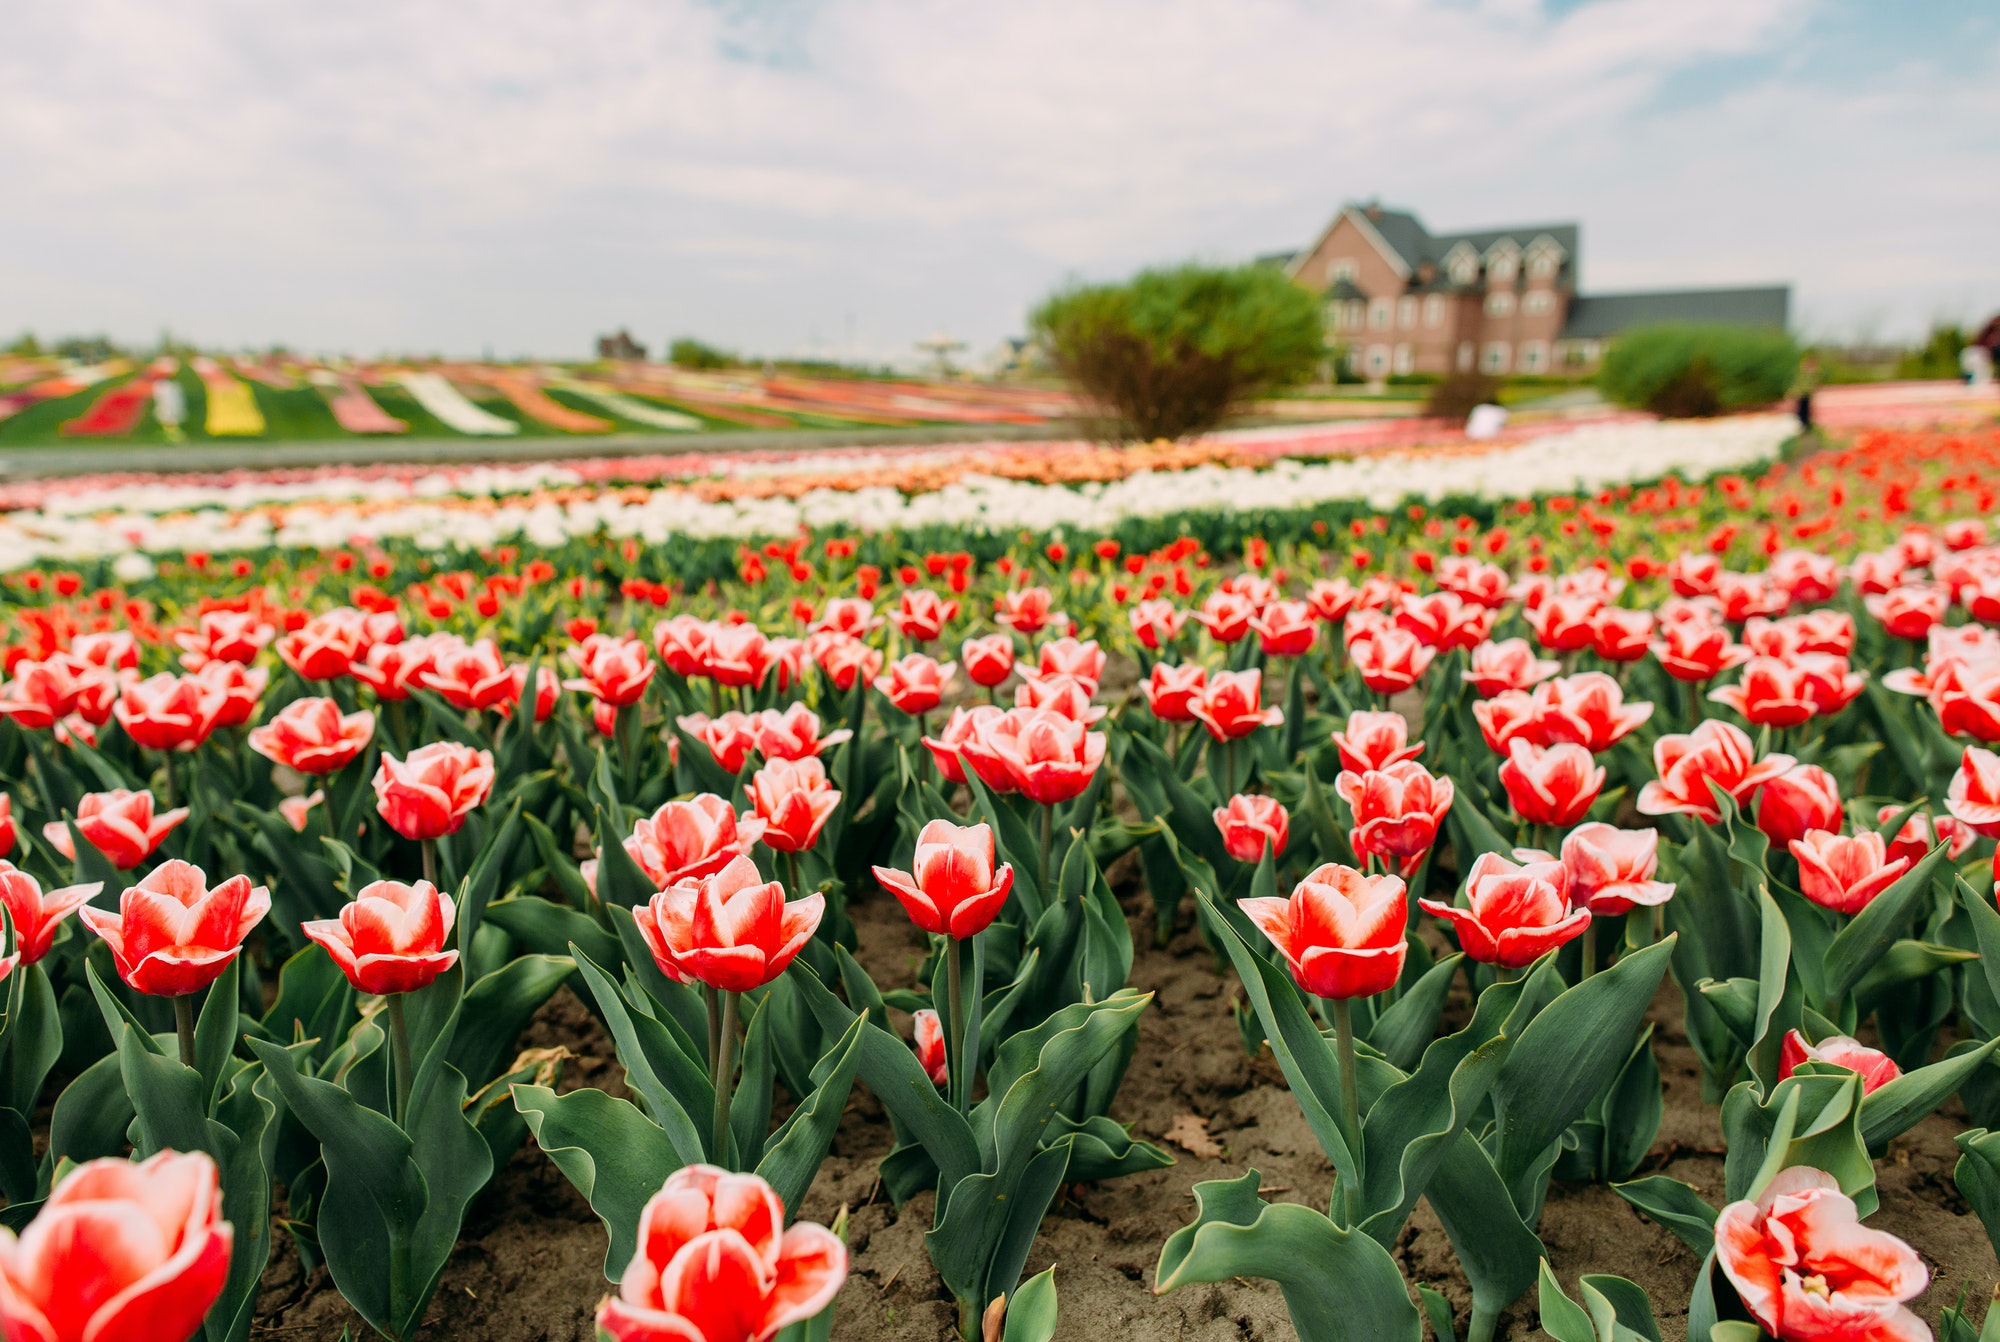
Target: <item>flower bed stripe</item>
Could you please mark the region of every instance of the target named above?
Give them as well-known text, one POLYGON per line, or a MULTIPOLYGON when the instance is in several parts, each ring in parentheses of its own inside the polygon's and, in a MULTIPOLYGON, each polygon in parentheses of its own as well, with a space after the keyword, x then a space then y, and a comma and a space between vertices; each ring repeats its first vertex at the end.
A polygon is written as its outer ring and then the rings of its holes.
POLYGON ((520 425, 488 412, 474 404, 442 375, 432 372, 405 372, 398 380, 426 411, 457 432, 480 436, 506 436, 519 433, 520 425))

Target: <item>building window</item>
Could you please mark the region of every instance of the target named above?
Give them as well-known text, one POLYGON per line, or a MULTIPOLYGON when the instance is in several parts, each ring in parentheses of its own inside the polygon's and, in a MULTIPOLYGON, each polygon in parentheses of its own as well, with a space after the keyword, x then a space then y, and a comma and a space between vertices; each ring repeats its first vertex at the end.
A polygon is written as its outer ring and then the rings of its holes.
POLYGON ((1545 371, 1547 363, 1547 344, 1542 341, 1529 341, 1523 343, 1519 352, 1519 369, 1525 373, 1540 373, 1545 371))
POLYGON ((1506 373, 1509 369, 1511 352, 1509 344, 1503 341, 1488 342, 1485 347, 1482 360, 1482 370, 1490 374, 1506 373))
POLYGON ((1476 259, 1468 257, 1462 257, 1453 261, 1450 267, 1450 276, 1453 282, 1459 284, 1471 284, 1476 281, 1478 268, 1476 259))
POLYGON ((1370 306, 1370 325, 1377 329, 1386 329, 1390 326, 1393 314, 1391 300, 1387 298, 1378 298, 1373 300, 1370 306))
POLYGON ((1489 278, 1505 281, 1511 281, 1517 272, 1517 258, 1512 252, 1503 252, 1490 258, 1488 268, 1489 278))
POLYGON ((1398 300, 1398 325, 1406 329, 1416 327, 1419 307, 1418 299, 1413 296, 1406 296, 1398 300))
POLYGON ((1357 269, 1355 259, 1348 257, 1338 257, 1331 262, 1328 273, 1330 284, 1345 281, 1352 282, 1356 279, 1357 269))
POLYGON ((1469 372, 1473 370, 1476 354, 1475 344, 1470 341, 1463 341, 1458 347, 1456 355, 1456 369, 1461 372, 1469 372))
POLYGON ((1528 264, 1528 272, 1531 277, 1544 279, 1552 277, 1556 273, 1558 262, 1555 255, 1547 251, 1543 251, 1531 258, 1528 264))
POLYGON ((1395 347, 1393 364, 1394 372, 1399 375, 1406 375, 1415 372, 1415 360, 1414 345, 1402 342, 1395 347))
POLYGON ((1554 295, 1552 291, 1544 289, 1534 289, 1524 295, 1522 301, 1522 311, 1531 314, 1544 314, 1554 309, 1554 295))
POLYGON ((1485 311, 1489 316, 1502 317, 1511 315, 1515 308, 1515 296, 1511 291, 1497 290, 1488 294, 1485 300, 1485 311))
POLYGON ((1423 304, 1423 324, 1428 327, 1437 327, 1443 323, 1445 304, 1442 295, 1432 294, 1425 297, 1423 304))
POLYGON ((1362 329, 1365 323, 1366 304, 1360 300, 1349 300, 1345 306, 1345 325, 1348 330, 1357 331, 1362 329))
POLYGON ((1379 378, 1387 375, 1391 366, 1391 352, 1387 345, 1376 344, 1368 347, 1366 358, 1365 369, 1370 377, 1379 378))

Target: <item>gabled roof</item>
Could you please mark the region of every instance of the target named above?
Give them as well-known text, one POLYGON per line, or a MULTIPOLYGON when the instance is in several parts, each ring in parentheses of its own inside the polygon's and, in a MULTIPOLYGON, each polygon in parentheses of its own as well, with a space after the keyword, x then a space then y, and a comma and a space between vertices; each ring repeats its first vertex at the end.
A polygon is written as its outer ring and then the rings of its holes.
POLYGON ((1402 275, 1412 275, 1425 265, 1441 266, 1447 253, 1461 241, 1475 250, 1482 260, 1495 244, 1507 239, 1524 253, 1539 239, 1547 238, 1563 250, 1563 270, 1573 275, 1577 265, 1580 229, 1574 222, 1492 228, 1433 235, 1413 213, 1365 203, 1344 204, 1313 244, 1292 256, 1287 269, 1294 270, 1316 251, 1343 218, 1351 218, 1402 275))
POLYGON ((1789 315, 1789 285, 1698 290, 1678 290, 1579 296, 1571 300, 1561 338, 1600 340, 1640 326, 1668 323, 1733 325, 1786 328, 1789 315))

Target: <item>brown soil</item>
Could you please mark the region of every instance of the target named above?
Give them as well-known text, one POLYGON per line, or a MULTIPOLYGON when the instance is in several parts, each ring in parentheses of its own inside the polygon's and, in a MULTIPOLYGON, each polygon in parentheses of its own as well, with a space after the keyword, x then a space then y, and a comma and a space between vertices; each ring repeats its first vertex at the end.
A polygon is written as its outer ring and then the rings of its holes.
MULTIPOLYGON (((1160 1244, 1193 1216, 1192 1185, 1258 1168, 1267 1197, 1326 1208, 1334 1175, 1270 1058, 1247 1059, 1229 1009, 1236 982, 1188 930, 1162 951, 1151 946, 1152 907, 1146 894, 1121 890, 1139 947, 1132 983, 1156 994, 1114 1116, 1156 1140, 1183 1114, 1200 1116, 1224 1154, 1203 1160, 1179 1150, 1174 1168, 1067 1191, 1045 1222, 1027 1268, 1031 1274, 1058 1263, 1062 1339, 1284 1339, 1294 1336, 1280 1292, 1271 1283, 1240 1280, 1154 1296, 1151 1290, 1160 1244)), ((530 1142, 476 1206, 427 1318, 426 1337, 464 1342, 591 1342, 593 1308, 609 1288, 600 1271, 606 1240, 585 1202, 530 1142)), ((955 1335, 953 1304, 929 1265, 922 1240, 933 1210, 927 1193, 896 1212, 878 1186, 874 1166, 888 1148, 888 1128, 873 1097, 859 1090, 801 1214, 824 1223, 849 1206, 852 1273, 837 1303, 834 1342, 944 1342, 955 1335)), ((1932 1285, 1915 1307, 1928 1324, 1963 1294, 1976 1317, 1996 1282, 1996 1262, 1983 1228, 1956 1193, 1951 1178, 1962 1119, 1936 1115, 1896 1142, 1877 1168, 1881 1207, 1870 1223, 1910 1241, 1930 1266, 1932 1285)), ((1602 1186, 1557 1184, 1549 1192, 1539 1231, 1558 1275, 1572 1292, 1582 1273, 1614 1273, 1637 1281, 1652 1298, 1667 1342, 1684 1339, 1686 1301, 1699 1263, 1680 1243, 1602 1186)), ((1664 1123, 1647 1168, 1688 1181, 1712 1201, 1720 1201, 1722 1138, 1716 1109, 1702 1105, 1695 1058, 1681 1030, 1679 1000, 1669 985, 1652 1011, 1667 1100, 1664 1123)), ((305 1275, 286 1237, 278 1234, 253 1337, 336 1342, 345 1324, 368 1336, 321 1269, 305 1275)), ((594 1085, 620 1094, 623 1080, 607 1037, 566 990, 543 1009, 522 1046, 565 1045, 580 1056, 566 1068, 562 1089, 594 1085)), ((856 905, 862 960, 885 988, 913 983, 924 940, 892 902, 881 898, 856 905)), ((1443 1290, 1464 1329, 1470 1298, 1447 1238, 1426 1204, 1420 1204, 1397 1249, 1407 1277, 1443 1290)), ((1503 1339, 1539 1337, 1532 1292, 1503 1320, 1503 1339)))

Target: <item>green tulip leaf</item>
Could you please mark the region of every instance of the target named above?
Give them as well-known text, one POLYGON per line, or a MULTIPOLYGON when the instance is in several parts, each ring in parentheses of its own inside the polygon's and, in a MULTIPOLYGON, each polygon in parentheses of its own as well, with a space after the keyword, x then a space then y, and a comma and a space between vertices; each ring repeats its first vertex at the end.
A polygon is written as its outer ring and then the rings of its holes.
POLYGON ((562 1095, 538 1085, 520 1084, 511 1088, 514 1100, 536 1142, 589 1203, 604 1224, 610 1238, 603 1269, 606 1278, 615 1282, 636 1252, 636 1231, 643 1206, 684 1163, 668 1135, 635 1105, 595 1089, 581 1089, 562 1095))

